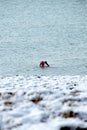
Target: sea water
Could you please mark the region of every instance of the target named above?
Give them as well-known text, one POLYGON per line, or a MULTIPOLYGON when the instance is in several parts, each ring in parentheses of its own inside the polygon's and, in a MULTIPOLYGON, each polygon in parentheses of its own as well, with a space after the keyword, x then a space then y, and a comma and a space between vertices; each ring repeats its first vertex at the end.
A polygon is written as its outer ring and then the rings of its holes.
POLYGON ((0 75, 86 75, 87 73, 87 0, 11 0, 0 0, 0 75), (51 67, 43 69, 39 68, 39 62, 42 60, 47 60, 51 67))

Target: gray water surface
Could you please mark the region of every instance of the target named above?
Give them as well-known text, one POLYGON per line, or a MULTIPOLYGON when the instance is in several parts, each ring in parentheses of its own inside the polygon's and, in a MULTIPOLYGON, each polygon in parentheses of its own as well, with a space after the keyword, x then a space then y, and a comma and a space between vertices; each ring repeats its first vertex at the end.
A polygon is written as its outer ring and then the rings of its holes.
POLYGON ((0 0, 0 75, 19 75, 17 74, 24 75, 86 75, 87 73, 87 0, 12 0, 14 1, 8 0, 0 0), (39 62, 42 60, 47 60, 50 65, 50 68, 46 68, 44 69, 39 68, 39 62))

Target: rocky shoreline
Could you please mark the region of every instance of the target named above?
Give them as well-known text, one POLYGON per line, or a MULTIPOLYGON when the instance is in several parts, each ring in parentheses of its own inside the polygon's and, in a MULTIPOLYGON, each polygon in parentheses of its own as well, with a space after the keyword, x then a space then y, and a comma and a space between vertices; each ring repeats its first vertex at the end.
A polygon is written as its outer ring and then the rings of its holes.
POLYGON ((0 130, 22 130, 26 129, 31 130, 82 130, 86 130, 87 128, 87 76, 82 77, 78 76, 15 76, 13 77, 1 77, 0 80, 0 130))

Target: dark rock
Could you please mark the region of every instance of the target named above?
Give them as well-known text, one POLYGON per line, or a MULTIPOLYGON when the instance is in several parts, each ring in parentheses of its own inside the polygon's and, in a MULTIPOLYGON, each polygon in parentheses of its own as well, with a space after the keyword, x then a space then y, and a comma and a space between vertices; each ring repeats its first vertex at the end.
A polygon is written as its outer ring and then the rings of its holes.
POLYGON ((77 86, 76 82, 75 84, 74 82, 74 86, 77 86))
POLYGON ((87 128, 83 128, 77 127, 76 130, 87 130, 87 128))
POLYGON ((72 129, 68 126, 63 126, 65 127, 61 127, 60 130, 68 130, 72 129))
POLYGON ((9 106, 13 104, 11 101, 6 101, 5 100, 4 105, 9 106))
POLYGON ((2 93, 0 93, 0 96, 2 96, 2 93))
POLYGON ((68 111, 70 112, 66 112, 62 113, 62 116, 65 118, 70 118, 75 117, 79 114, 77 113, 72 112, 74 111, 68 111))
POLYGON ((37 104, 42 100, 44 99, 41 97, 37 97, 30 100, 32 101, 32 102, 36 104, 37 104))
POLYGON ((8 92, 9 95, 14 96, 14 93, 10 92, 8 92))

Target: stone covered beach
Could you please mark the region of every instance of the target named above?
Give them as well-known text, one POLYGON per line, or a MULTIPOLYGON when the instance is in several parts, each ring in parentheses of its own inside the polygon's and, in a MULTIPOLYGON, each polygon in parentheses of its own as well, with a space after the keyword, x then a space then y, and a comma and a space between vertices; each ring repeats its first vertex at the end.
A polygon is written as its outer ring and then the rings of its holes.
POLYGON ((0 130, 25 130, 23 129, 30 130, 79 130, 86 130, 87 128, 87 76, 23 76, 3 77, 1 75, 0 80, 0 130))

